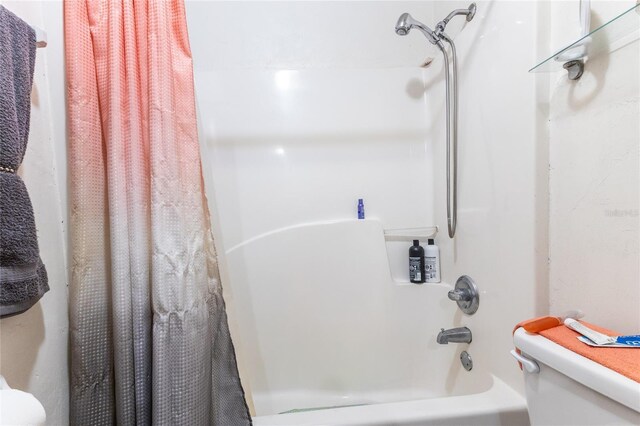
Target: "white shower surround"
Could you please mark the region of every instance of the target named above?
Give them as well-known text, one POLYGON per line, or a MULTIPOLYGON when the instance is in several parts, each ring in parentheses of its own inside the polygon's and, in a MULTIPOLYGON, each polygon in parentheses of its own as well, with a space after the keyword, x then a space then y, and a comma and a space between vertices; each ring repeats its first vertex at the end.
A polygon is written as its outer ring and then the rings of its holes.
POLYGON ((449 25, 459 51, 460 83, 459 231, 454 243, 446 235, 444 181, 444 87, 441 56, 419 33, 398 38, 392 29, 399 14, 407 11, 426 23, 435 23, 455 7, 466 7, 466 2, 186 2, 202 127, 208 195, 217 210, 218 238, 239 359, 257 413, 256 424, 354 424, 392 423, 396 424, 461 423, 453 408, 463 398, 477 424, 525 423, 520 372, 509 354, 513 324, 546 310, 547 194, 544 116, 537 109, 536 78, 526 72, 538 55, 522 45, 536 46, 540 5, 535 2, 478 2, 478 15, 460 33, 461 19, 449 25), (409 243, 385 243, 381 229, 439 225, 443 284, 407 285, 403 263, 409 243), (445 295, 461 274, 472 275, 481 290, 481 304, 477 315, 465 317, 445 295), (437 345, 434 338, 440 328, 469 326, 475 340, 469 345, 437 345), (270 416, 287 410, 362 403, 374 405, 270 416), (457 359, 464 348, 472 355, 476 367, 468 374, 457 359), (368 221, 354 221, 357 198, 364 198, 368 221), (436 58, 428 69, 417 67, 428 56, 436 58), (229 37, 229 21, 234 21, 234 33, 229 37))
POLYGON ((260 237, 228 252, 227 259, 231 271, 243 270, 240 274, 232 272, 234 299, 247 304, 252 313, 238 318, 239 329, 252 332, 258 339, 245 341, 245 349, 252 354, 249 363, 253 400, 257 414, 275 414, 297 409, 319 408, 423 399, 486 392, 492 387, 492 379, 486 364, 480 363, 470 372, 465 371, 458 359, 463 348, 475 355, 475 345, 438 345, 435 340, 440 328, 469 323, 446 297, 449 284, 431 284, 417 285, 395 282, 390 275, 381 222, 374 220, 346 220, 288 228, 260 237), (367 247, 367 256, 353 259, 360 247, 367 247), (325 242, 336 242, 328 251, 325 242))

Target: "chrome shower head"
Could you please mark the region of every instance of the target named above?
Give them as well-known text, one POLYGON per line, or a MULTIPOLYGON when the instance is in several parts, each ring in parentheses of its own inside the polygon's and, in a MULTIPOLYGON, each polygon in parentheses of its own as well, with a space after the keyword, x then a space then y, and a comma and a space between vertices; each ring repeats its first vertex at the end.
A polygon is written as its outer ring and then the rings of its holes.
POLYGON ((407 13, 403 13, 399 18, 396 25, 395 30, 397 35, 404 36, 408 34, 410 30, 412 25, 409 21, 414 19, 407 13))
POLYGON ((466 19, 468 23, 469 22, 474 18, 476 11, 476 5, 477 4, 473 3, 468 7, 468 12, 470 12, 466 15, 466 19))
POLYGON ((466 21, 469 22, 473 19, 476 13, 477 8, 475 3, 471 3, 467 9, 457 9, 453 11, 445 18, 436 25, 436 31, 435 31, 438 36, 443 33, 446 26, 450 20, 454 17, 458 15, 462 15, 466 16, 466 21))
POLYGON ((407 13, 403 13, 399 18, 396 25, 395 30, 397 35, 403 36, 407 35, 410 31, 414 27, 421 31, 430 42, 437 45, 440 43, 439 40, 431 29, 424 24, 419 21, 415 20, 411 15, 407 13))

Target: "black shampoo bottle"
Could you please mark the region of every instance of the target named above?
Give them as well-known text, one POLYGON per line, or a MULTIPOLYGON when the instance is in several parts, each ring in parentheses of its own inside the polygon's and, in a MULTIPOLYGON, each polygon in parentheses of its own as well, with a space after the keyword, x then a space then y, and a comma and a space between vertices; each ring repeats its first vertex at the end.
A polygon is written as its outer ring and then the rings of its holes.
POLYGON ((413 246, 410 247, 409 252, 409 268, 410 282, 415 283, 421 283, 425 282, 425 274, 424 253, 424 249, 420 245, 418 240, 413 240, 413 246))

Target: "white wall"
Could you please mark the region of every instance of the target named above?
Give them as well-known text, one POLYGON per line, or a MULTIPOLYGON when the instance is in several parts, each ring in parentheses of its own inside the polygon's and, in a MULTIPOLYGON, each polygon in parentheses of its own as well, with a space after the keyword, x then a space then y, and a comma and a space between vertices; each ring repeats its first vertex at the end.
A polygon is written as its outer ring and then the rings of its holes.
POLYGON ((215 152, 216 170, 221 179, 232 179, 219 184, 219 214, 226 225, 223 232, 226 246, 230 248, 256 235, 288 225, 319 220, 354 218, 357 198, 365 198, 368 216, 382 219, 388 227, 414 227, 432 224, 430 196, 432 189, 428 152, 432 147, 425 145, 427 107, 421 91, 422 71, 416 65, 433 52, 419 39, 403 39, 394 35, 393 28, 398 15, 406 9, 429 10, 429 5, 397 2, 188 2, 189 28, 206 142, 215 152), (283 202, 278 211, 268 214, 263 207, 277 201, 283 202), (413 181, 419 185, 420 196, 407 195, 413 181))
POLYGON ((12 387, 34 394, 44 405, 49 425, 62 425, 68 423, 68 338, 66 238, 63 229, 63 210, 67 204, 61 204, 59 179, 60 169, 67 170, 64 158, 65 139, 54 133, 54 126, 64 128, 64 99, 61 95, 63 85, 62 74, 62 16, 61 1, 45 5, 41 2, 1 1, 3 5, 29 23, 48 31, 49 47, 38 50, 32 95, 31 126, 27 152, 19 173, 24 179, 34 207, 41 257, 47 269, 50 289, 37 304, 24 314, 0 320, 0 372, 12 387))
MULTIPOLYGON (((640 103, 640 42, 636 40, 611 53, 587 61, 583 77, 577 81, 569 81, 564 73, 554 74, 550 105, 550 311, 556 313, 580 307, 585 313, 585 320, 625 333, 636 333, 640 328, 640 230, 639 226, 640 190, 640 103)), ((631 1, 593 1, 592 29, 636 3, 631 1)), ((556 17, 572 5, 564 3, 552 3, 551 16, 556 19, 552 41, 558 43, 567 39, 556 17)))
MULTIPOLYGON (((536 47, 540 24, 544 26, 544 17, 535 1, 477 1, 477 16, 468 24, 459 16, 448 25, 447 32, 455 41, 459 58, 458 225, 455 241, 446 236, 444 89, 442 81, 432 85, 426 95, 433 100, 436 113, 430 116, 435 144, 436 185, 435 210, 436 222, 442 230, 440 242, 442 252, 444 280, 452 284, 461 275, 469 275, 476 281, 481 293, 480 309, 472 318, 459 315, 456 325, 466 325, 473 330, 474 340, 469 351, 477 362, 489 364, 491 370, 514 388, 521 390, 522 379, 520 371, 509 355, 512 345, 511 332, 517 322, 547 311, 546 292, 547 269, 544 260, 547 250, 547 186, 545 175, 547 162, 545 120, 544 99, 540 98, 535 85, 542 77, 527 72, 537 59, 536 47)), ((469 1, 436 2, 436 16, 444 17, 455 8, 467 8, 469 1)), ((442 58, 438 56, 427 78, 436 79, 442 67, 442 58)))

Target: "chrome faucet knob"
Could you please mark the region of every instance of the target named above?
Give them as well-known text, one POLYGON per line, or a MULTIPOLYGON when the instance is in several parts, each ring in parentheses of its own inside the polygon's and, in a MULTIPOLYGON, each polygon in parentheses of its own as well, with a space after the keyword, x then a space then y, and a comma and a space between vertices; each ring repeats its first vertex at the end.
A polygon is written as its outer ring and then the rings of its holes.
POLYGON ((472 296, 469 291, 457 289, 456 290, 452 290, 448 292, 448 297, 450 300, 457 301, 468 301, 472 299, 472 296))
POLYGON ((456 301, 458 306, 465 314, 470 315, 474 314, 477 310, 479 306, 479 293, 475 284, 471 278, 467 276, 461 276, 456 282, 454 289, 448 292, 448 298, 453 301, 456 301))

